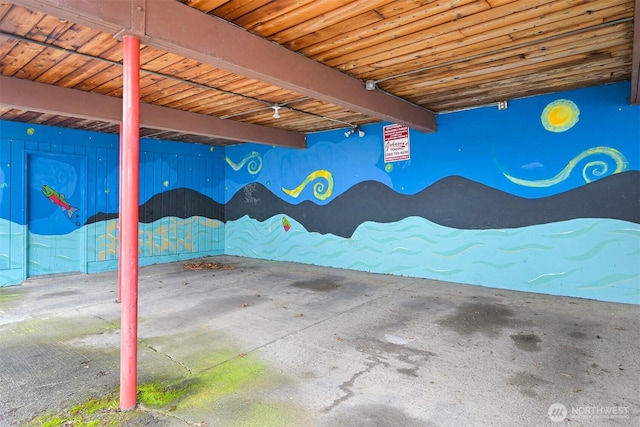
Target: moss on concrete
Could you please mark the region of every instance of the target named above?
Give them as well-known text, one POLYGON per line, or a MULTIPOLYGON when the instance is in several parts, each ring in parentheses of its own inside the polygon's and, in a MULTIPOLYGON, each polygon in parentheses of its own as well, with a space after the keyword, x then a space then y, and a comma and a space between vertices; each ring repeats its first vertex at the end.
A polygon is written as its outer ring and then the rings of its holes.
POLYGON ((14 293, 10 293, 6 290, 2 288, 0 288, 0 309, 3 310, 10 308, 11 303, 15 301, 19 298, 20 294, 14 293))
POLYGON ((35 419, 31 425, 38 425, 44 427, 50 427, 59 426, 66 422, 64 418, 57 416, 47 419, 46 415, 35 419))
POLYGON ((211 355, 212 360, 219 360, 224 355, 235 354, 235 356, 199 373, 175 379, 160 379, 139 384, 137 394, 138 410, 123 412, 119 411, 117 390, 104 396, 81 402, 56 414, 45 414, 34 419, 24 426, 52 426, 71 425, 75 427, 110 426, 118 426, 131 421, 144 414, 154 414, 160 419, 164 418, 171 412, 171 417, 179 419, 183 409, 188 413, 194 408, 205 412, 216 406, 223 407, 228 405, 232 410, 225 415, 233 420, 233 425, 266 427, 281 426, 293 409, 279 403, 254 402, 250 399, 254 392, 264 391, 278 383, 276 376, 268 373, 266 367, 253 356, 225 351, 211 355))
POLYGON ((26 427, 46 427, 63 426, 86 427, 109 426, 120 426, 137 418, 141 414, 134 412, 118 412, 118 395, 114 392, 105 396, 88 400, 77 404, 56 414, 45 414, 37 417, 23 425, 26 427))
MULTIPOLYGON (((143 419, 163 420, 188 418, 197 414, 216 414, 217 421, 231 421, 230 425, 267 427, 281 425, 283 420, 295 413, 295 405, 280 402, 264 403, 264 394, 286 381, 282 376, 270 371, 267 366, 254 355, 241 353, 227 342, 227 347, 219 347, 224 338, 214 339, 203 332, 201 337, 190 337, 188 348, 181 344, 177 337, 156 337, 140 344, 154 350, 144 352, 138 365, 139 374, 137 395, 138 409, 132 411, 120 412, 118 402, 118 391, 114 390, 101 397, 89 399, 57 413, 50 413, 39 417, 25 425, 30 427, 45 425, 53 426, 68 425, 87 427, 94 426, 119 426, 131 421, 139 422, 143 419), (170 355, 162 352, 170 348, 170 355)), ((15 325, 33 339, 45 339, 83 346, 83 353, 88 353, 92 345, 103 346, 105 342, 91 338, 104 333, 115 332, 119 327, 118 323, 101 321, 78 322, 62 317, 28 319, 15 325)), ((100 349, 113 352, 117 350, 106 343, 106 348, 100 349)))
MULTIPOLYGON (((216 421, 223 425, 228 425, 250 427, 270 427, 296 425, 298 421, 298 409, 293 402, 273 400, 268 400, 269 392, 287 381, 284 377, 273 372, 258 358, 251 354, 236 354, 234 357, 201 372, 194 376, 195 383, 190 391, 177 406, 177 413, 184 407, 191 411, 200 409, 204 412, 215 413, 219 417, 216 421)), ((218 354, 211 357, 216 358, 221 356, 218 354)))
POLYGON ((239 427, 284 427, 296 424, 292 416, 292 412, 293 408, 281 403, 265 402, 255 402, 249 406, 241 419, 235 424, 239 427))
POLYGON ((198 375, 199 381, 199 390, 204 391, 207 399, 216 400, 224 396, 256 388, 264 384, 265 372, 265 367, 253 357, 247 356, 232 359, 204 371, 198 375))
POLYGON ((90 337, 119 332, 120 328, 120 321, 106 321, 99 319, 89 319, 80 323, 73 318, 57 317, 42 317, 27 319, 17 322, 12 326, 19 334, 27 336, 31 339, 40 339, 52 342, 62 342, 81 341, 90 337))
POLYGON ((73 416, 80 415, 90 415, 100 411, 117 409, 118 405, 118 399, 112 394, 108 395, 100 398, 89 400, 85 402, 75 405, 68 410, 69 414, 73 416))
POLYGON ((173 409, 177 401, 189 392, 190 384, 183 380, 172 380, 168 381, 156 381, 139 385, 137 392, 138 403, 146 408, 154 408, 173 409))
POLYGON ((254 357, 246 355, 240 355, 236 352, 226 350, 209 355, 211 367, 181 379, 171 380, 161 380, 138 385, 138 401, 145 407, 160 408, 166 409, 168 407, 177 408, 184 407, 209 408, 224 397, 236 395, 267 387, 274 384, 274 378, 270 379, 265 366, 254 357))

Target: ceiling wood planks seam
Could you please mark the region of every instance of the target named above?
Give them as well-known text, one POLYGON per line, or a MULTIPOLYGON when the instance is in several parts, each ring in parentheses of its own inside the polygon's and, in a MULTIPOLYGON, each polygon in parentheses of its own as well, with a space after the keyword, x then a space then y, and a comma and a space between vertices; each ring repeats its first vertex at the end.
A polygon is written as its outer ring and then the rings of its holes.
MULTIPOLYGON (((398 122, 425 132, 435 131, 435 113, 495 104, 499 101, 631 79, 630 103, 640 104, 638 89, 640 82, 639 0, 347 0, 272 0, 107 0, 95 3, 78 0, 0 0, 0 69, 2 90, 19 79, 99 96, 108 104, 122 96, 122 45, 113 35, 125 30, 141 36, 141 102, 152 107, 160 107, 165 126, 143 128, 140 135, 218 145, 237 143, 241 140, 229 136, 221 123, 230 122, 229 130, 244 126, 286 131, 284 135, 298 134, 292 141, 266 131, 262 143, 297 147, 303 134, 382 121, 398 122), (177 122, 187 113, 216 122, 209 132, 165 124, 177 122), (377 89, 365 90, 367 80, 377 89), (274 118, 274 107, 278 107, 280 118, 274 118)), ((57 111, 38 105, 37 99, 10 106, 4 103, 0 92, 0 119, 57 125, 117 133, 113 118, 86 116, 61 108, 57 111)))
MULTIPOLYGON (((63 114, 67 116, 116 124, 120 123, 122 116, 122 104, 118 98, 19 79, 0 77, 0 84, 3 88, 3 105, 13 108, 50 114, 63 114), (93 107, 87 109, 88 104, 93 107)), ((212 134, 231 141, 265 143, 271 140, 280 141, 281 145, 296 148, 302 148, 306 146, 304 135, 296 132, 221 119, 215 117, 184 111, 178 111, 152 104, 141 104, 140 115, 140 125, 144 128, 191 133, 204 136, 212 134)))
POLYGON ((632 105, 640 105, 640 0, 635 0, 634 26, 633 35, 632 60, 631 81, 631 91, 630 100, 632 105))

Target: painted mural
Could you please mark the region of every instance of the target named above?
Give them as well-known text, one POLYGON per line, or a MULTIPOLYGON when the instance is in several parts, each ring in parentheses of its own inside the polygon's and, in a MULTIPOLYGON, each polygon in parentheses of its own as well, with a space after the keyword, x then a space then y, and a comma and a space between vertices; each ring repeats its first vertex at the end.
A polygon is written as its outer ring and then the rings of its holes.
MULTIPOLYGON (((0 122, 2 132, 0 142, 0 286, 19 283, 30 276, 78 271, 89 273, 117 268, 119 228, 118 215, 119 205, 118 136, 9 122, 0 122)), ((140 221, 138 233, 140 265, 180 260, 222 253, 224 236, 223 207, 212 199, 222 176, 222 154, 207 146, 153 140, 141 140, 140 221)))
MULTIPOLYGON (((27 275, 32 276, 60 272, 82 271, 84 258, 82 251, 84 233, 76 232, 83 224, 85 211, 84 207, 86 184, 83 179, 86 175, 84 157, 71 154, 46 153, 27 151, 26 183, 28 188, 26 204, 28 229, 27 236, 27 275)), ((28 135, 34 135, 33 128, 27 128, 28 135)))
POLYGON ((5 167, 6 167, 5 156, 2 156, 2 161, 0 161, 0 270, 8 270, 10 265, 10 257, 9 253, 10 243, 10 229, 8 221, 2 219, 3 216, 8 218, 8 203, 3 203, 4 194, 5 190, 8 186, 8 179, 7 175, 4 171, 5 167))
POLYGON ((639 304, 640 296, 640 108, 628 106, 629 83, 617 84, 509 102, 509 109, 486 108, 438 116, 439 130, 434 134, 411 133, 411 159, 387 164, 383 160, 382 125, 364 126, 365 137, 347 137, 340 131, 310 135, 306 151, 251 145, 229 147, 226 151, 227 170, 224 179, 226 231, 226 254, 291 261, 383 273, 429 278, 508 289, 639 304), (236 167, 250 161, 261 166, 255 169, 236 167))
MULTIPOLYGON (((507 110, 489 107, 438 116, 438 133, 426 134, 410 131, 410 159, 384 163, 383 123, 363 127, 364 136, 336 131, 308 135, 308 149, 300 150, 250 144, 220 148, 164 141, 141 140, 140 221, 138 233, 140 265, 224 254, 306 263, 518 290, 640 304, 640 108, 628 106, 629 82, 511 101, 507 110)), ((19 283, 28 276, 69 271, 97 272, 117 268, 119 193, 117 136, 0 121, 0 286, 19 283)))

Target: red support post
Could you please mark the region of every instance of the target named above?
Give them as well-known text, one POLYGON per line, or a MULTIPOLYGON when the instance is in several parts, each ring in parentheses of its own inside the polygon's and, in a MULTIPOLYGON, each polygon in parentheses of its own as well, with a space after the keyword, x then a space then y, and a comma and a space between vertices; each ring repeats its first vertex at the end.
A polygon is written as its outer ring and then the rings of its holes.
MULTIPOLYGON (((123 256, 122 249, 123 247, 121 239, 118 244, 118 274, 117 293, 117 297, 116 302, 121 303, 122 272, 122 264, 123 256)), ((124 178, 123 173, 124 169, 122 168, 123 162, 122 163, 123 143, 123 138, 122 134, 123 132, 122 123, 120 123, 119 128, 119 151, 120 155, 119 162, 120 168, 119 185, 123 182, 124 178)), ((118 205, 120 210, 122 204, 122 190, 123 189, 119 188, 119 203, 118 205)), ((121 223, 119 218, 119 236, 121 236, 120 231, 121 223)))
POLYGON ((120 410, 133 410, 136 406, 137 382, 137 345, 138 311, 138 241, 139 201, 139 128, 140 110, 139 91, 140 39, 131 35, 123 35, 123 109, 120 196, 121 201, 120 212, 120 233, 121 255, 119 276, 121 281, 121 346, 120 369, 120 410))

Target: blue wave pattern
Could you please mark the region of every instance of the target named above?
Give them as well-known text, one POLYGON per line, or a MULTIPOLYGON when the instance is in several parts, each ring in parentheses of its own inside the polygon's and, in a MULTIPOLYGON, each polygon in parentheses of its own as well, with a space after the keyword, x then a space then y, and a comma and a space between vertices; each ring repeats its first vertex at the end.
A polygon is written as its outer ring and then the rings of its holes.
POLYGON ((286 233, 281 224, 282 216, 275 216, 261 223, 246 216, 226 224, 225 254, 297 262, 372 272, 434 279, 506 289, 596 299, 606 301, 640 304, 640 226, 620 220, 580 219, 515 229, 461 230, 444 227, 418 217, 410 217, 395 223, 385 224, 363 222, 349 240, 329 234, 310 233, 298 222, 288 217, 292 228, 286 233))
MULTIPOLYGON (((222 254, 225 226, 221 221, 198 216, 188 218, 166 217, 151 223, 140 223, 138 227, 138 242, 139 266, 183 260, 199 257, 222 254)), ((117 268, 117 260, 118 220, 113 219, 88 225, 89 242, 95 242, 93 246, 88 246, 87 253, 95 259, 89 259, 88 272, 106 271, 117 268)))
POLYGON ((24 255, 23 247, 19 244, 15 244, 15 242, 23 242, 27 232, 27 227, 4 219, 0 218, 0 287, 15 284, 22 282, 22 277, 23 271, 22 266, 24 255))
POLYGON ((12 234, 12 227, 10 222, 6 220, 0 218, 0 270, 9 269, 10 267, 11 240, 12 234))
POLYGON ((34 276, 64 272, 81 271, 83 262, 82 243, 85 234, 79 229, 65 235, 60 236, 50 235, 41 235, 29 232, 29 239, 30 245, 28 261, 28 276, 34 276))
MULTIPOLYGON (((117 269, 118 265, 117 254, 118 220, 110 220, 89 224, 67 234, 54 236, 32 233, 24 226, 0 219, 0 286, 18 284, 24 280, 22 264, 25 258, 28 263, 26 270, 28 277, 41 275, 71 272, 83 272, 92 273, 117 269), (9 236, 22 242, 24 234, 28 236, 29 248, 27 257, 23 252, 22 245, 11 245, 9 236), (85 242, 89 242, 85 251, 85 242)), ((217 220, 197 216, 185 219, 173 217, 166 217, 149 224, 140 223, 138 229, 139 265, 141 266, 222 254, 225 229, 225 224, 217 220)))

